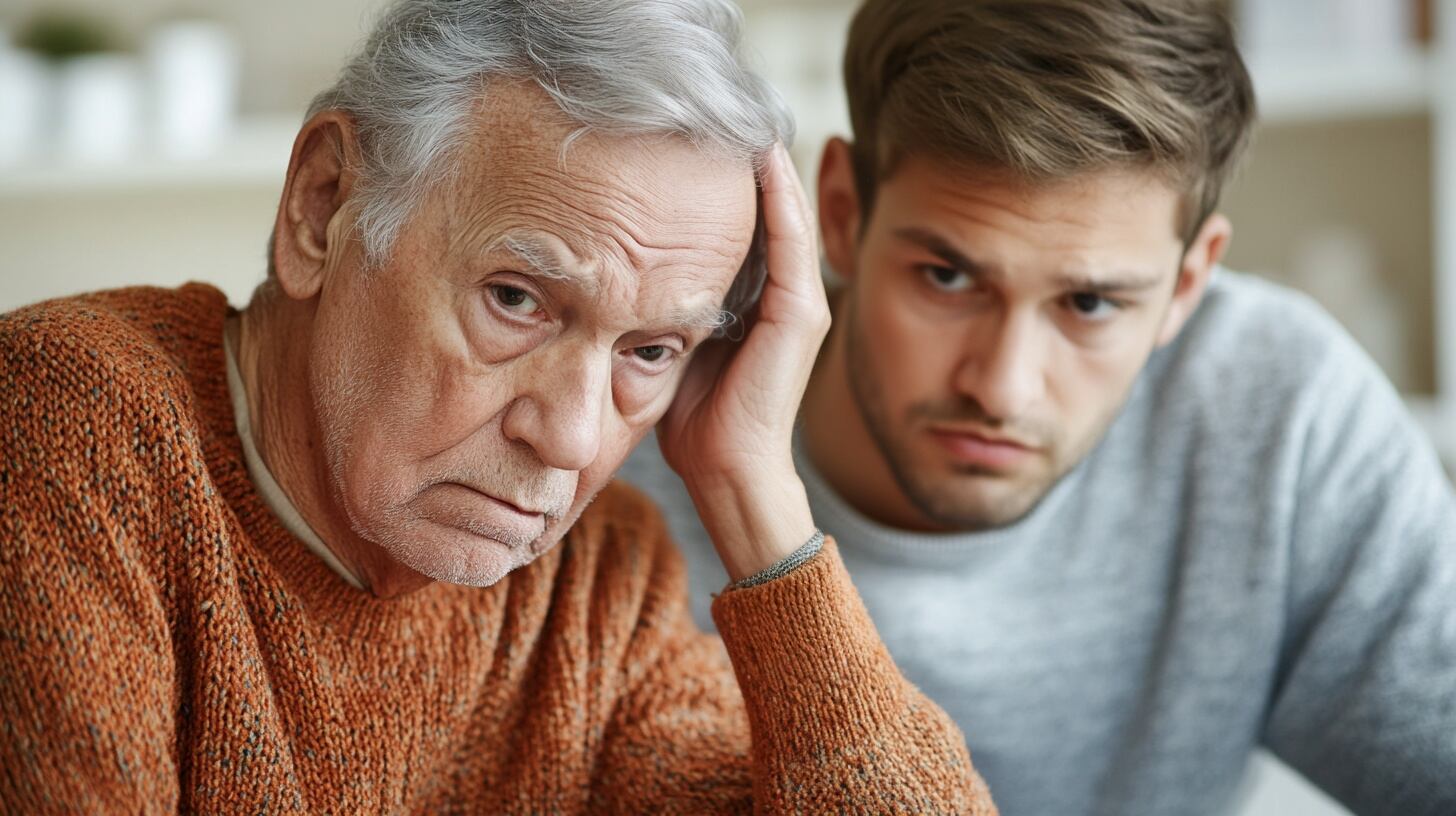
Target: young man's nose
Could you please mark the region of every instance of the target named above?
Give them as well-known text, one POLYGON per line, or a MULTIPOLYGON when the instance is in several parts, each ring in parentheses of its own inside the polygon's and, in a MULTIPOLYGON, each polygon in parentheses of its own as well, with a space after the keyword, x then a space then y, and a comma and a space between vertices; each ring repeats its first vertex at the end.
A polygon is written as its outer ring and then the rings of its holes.
POLYGON ((1045 338, 1041 335, 1045 329, 1035 314, 1006 311, 983 331, 975 333, 964 351, 965 356, 956 372, 955 386, 960 392, 976 401, 990 416, 1000 420, 1015 420, 1045 395, 1045 338))

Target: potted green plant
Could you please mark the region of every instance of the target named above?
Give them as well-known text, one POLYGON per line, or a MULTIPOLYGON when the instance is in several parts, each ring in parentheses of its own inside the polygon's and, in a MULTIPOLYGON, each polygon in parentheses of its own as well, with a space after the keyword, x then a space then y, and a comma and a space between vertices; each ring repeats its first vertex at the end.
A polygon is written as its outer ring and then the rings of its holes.
POLYGON ((142 72, 138 58, 122 50, 119 39, 104 21, 80 13, 55 11, 37 14, 16 38, 21 46, 51 63, 56 74, 57 144, 70 157, 82 160, 118 160, 132 153, 139 141, 142 103, 142 72))

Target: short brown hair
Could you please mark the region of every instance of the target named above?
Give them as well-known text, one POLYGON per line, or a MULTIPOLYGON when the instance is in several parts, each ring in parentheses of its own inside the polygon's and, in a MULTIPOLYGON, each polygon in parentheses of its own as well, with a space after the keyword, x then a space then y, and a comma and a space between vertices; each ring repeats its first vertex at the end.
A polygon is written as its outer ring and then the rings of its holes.
POLYGON ((1153 168, 1187 193, 1178 228, 1189 241, 1212 211, 1247 142, 1255 115, 1254 91, 1223 7, 1212 0, 867 0, 853 20, 843 67, 855 140, 853 151, 856 185, 866 214, 873 206, 875 187, 908 154, 961 165, 1003 168, 1028 181, 1048 181, 1119 167, 1153 168))

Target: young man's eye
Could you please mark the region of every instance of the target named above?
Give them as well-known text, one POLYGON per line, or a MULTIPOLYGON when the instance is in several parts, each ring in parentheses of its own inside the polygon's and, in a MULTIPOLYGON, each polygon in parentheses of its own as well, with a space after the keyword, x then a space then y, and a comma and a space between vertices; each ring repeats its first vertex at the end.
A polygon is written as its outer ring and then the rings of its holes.
POLYGON ((521 316, 528 316, 536 312, 539 308, 538 302, 525 290, 517 287, 506 285, 492 285, 491 290, 493 296, 500 305, 509 312, 521 316))
POLYGON ((959 292, 969 288, 971 284, 971 278, 965 272, 951 267, 932 265, 922 266, 922 271, 929 283, 936 289, 946 292, 959 292))
POLYGON ((1121 304, 1096 293, 1081 292, 1069 295, 1067 299, 1068 306, 1081 317, 1092 319, 1105 319, 1121 308, 1121 304))

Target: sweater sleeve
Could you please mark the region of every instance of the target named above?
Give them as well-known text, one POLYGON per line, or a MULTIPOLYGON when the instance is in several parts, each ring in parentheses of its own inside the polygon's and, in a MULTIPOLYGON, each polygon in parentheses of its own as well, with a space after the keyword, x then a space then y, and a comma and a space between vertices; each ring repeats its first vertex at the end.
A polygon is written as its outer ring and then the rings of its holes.
POLYGON ((817 557, 787 575, 759 586, 727 591, 714 602, 714 615, 742 691, 753 738, 755 802, 766 812, 995 813, 988 790, 972 766, 962 734, 948 716, 904 679, 883 646, 830 538, 817 557))
POLYGON ((655 567, 628 664, 642 662, 612 718, 595 779, 592 811, 708 813, 996 813, 988 791, 971 764, 962 735, 950 719, 903 678, 880 641, 830 539, 814 559, 767 584, 724 592, 713 606, 723 640, 702 634, 692 624, 682 598, 686 589, 681 562, 663 533, 661 564, 655 567))
POLYGON ((120 446, 106 444, 113 431, 95 405, 108 395, 86 383, 104 381, 59 360, 78 358, 87 366, 99 356, 65 348, 64 334, 21 330, 0 319, 0 701, 5 715, 0 747, 0 799, 6 811, 31 814, 175 812, 179 796, 174 745, 173 664, 161 599, 142 573, 130 541, 147 539, 146 532, 127 522, 143 498, 123 483, 113 462, 120 446))
POLYGON ((1290 549, 1289 617, 1263 740, 1285 761, 1360 816, 1456 813, 1456 498, 1430 446, 1412 422, 1391 387, 1358 350, 1350 349, 1324 366, 1308 392, 1313 415, 1306 426, 1290 549))

